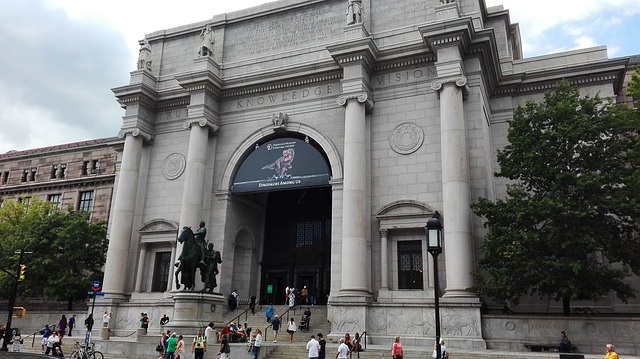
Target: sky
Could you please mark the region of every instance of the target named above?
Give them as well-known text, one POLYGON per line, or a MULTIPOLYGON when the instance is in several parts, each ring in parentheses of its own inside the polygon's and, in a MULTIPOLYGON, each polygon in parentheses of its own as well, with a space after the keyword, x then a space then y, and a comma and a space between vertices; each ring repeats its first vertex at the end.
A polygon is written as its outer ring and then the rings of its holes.
MULTIPOLYGON (((117 102, 110 89, 128 84, 130 71, 135 70, 140 40, 148 33, 206 20, 215 15, 243 9, 273 1, 263 0, 192 0, 170 1, 135 0, 0 0, 0 152, 31 149, 92 139, 117 136, 124 111, 117 102)), ((640 55, 640 0, 536 0, 485 0, 488 7, 502 5, 509 10, 512 23, 519 23, 525 57, 529 57, 593 46, 607 45, 609 58, 640 55)))

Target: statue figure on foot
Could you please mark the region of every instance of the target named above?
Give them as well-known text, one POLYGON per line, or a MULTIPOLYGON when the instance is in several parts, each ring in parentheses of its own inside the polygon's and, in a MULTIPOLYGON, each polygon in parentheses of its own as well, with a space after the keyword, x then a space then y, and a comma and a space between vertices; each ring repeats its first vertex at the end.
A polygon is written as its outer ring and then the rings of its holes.
POLYGON ((213 293, 213 291, 217 286, 217 282, 216 277, 219 272, 218 265, 222 263, 220 252, 216 251, 213 243, 209 243, 206 252, 205 257, 206 267, 204 268, 200 267, 201 277, 204 284, 203 293, 213 293))

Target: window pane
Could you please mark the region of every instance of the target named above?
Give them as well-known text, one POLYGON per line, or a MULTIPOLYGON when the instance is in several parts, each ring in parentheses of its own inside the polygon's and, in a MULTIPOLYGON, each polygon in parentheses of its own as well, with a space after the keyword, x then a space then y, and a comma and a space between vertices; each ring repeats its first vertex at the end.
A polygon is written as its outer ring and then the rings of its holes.
POLYGON ((155 264, 153 274, 153 279, 151 291, 154 292, 163 292, 167 290, 169 272, 170 266, 171 252, 157 252, 155 258, 155 264))
POLYGON ((48 196, 48 201, 52 204, 52 208, 54 208, 59 209, 61 201, 61 194, 53 194, 48 196))
POLYGON ((398 285, 399 289, 424 289, 423 284, 423 271, 422 248, 422 241, 418 240, 416 241, 403 241, 397 242, 398 256, 398 285))
POLYGON ((93 191, 85 191, 87 192, 82 192, 80 193, 80 197, 79 210, 81 211, 90 212, 92 211, 93 197, 93 191))

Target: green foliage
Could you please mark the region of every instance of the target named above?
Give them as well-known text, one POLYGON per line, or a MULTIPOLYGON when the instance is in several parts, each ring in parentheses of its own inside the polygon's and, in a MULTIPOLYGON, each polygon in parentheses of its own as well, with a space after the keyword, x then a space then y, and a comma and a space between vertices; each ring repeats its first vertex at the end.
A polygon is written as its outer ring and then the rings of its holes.
MULTIPOLYGON (((58 300, 80 300, 85 298, 91 282, 102 277, 101 269, 105 262, 107 246, 105 222, 90 223, 88 213, 71 209, 59 210, 50 207, 49 203, 34 198, 27 209, 15 201, 5 201, 5 205, 0 211, 0 254, 11 259, 4 262, 4 268, 17 268, 18 254, 13 253, 23 248, 31 254, 25 254, 23 262, 28 266, 26 278, 19 286, 19 294, 23 296, 41 296, 58 300)), ((7 298, 11 280, 6 276, 0 276, 0 293, 7 298)))
POLYGON ((569 301, 578 298, 597 299, 613 290, 624 303, 636 292, 624 279, 633 273, 640 274, 639 244, 633 233, 639 229, 640 211, 640 188, 639 184, 640 150, 637 131, 640 127, 640 115, 627 107, 603 101, 598 97, 580 97, 578 90, 562 80, 554 91, 547 92, 540 103, 530 102, 516 110, 508 132, 509 145, 497 153, 501 171, 495 175, 512 180, 505 199, 493 201, 481 199, 471 206, 476 214, 485 217, 490 230, 481 247, 483 255, 479 266, 487 273, 476 277, 478 294, 517 304, 523 295, 550 296, 557 300, 569 301))

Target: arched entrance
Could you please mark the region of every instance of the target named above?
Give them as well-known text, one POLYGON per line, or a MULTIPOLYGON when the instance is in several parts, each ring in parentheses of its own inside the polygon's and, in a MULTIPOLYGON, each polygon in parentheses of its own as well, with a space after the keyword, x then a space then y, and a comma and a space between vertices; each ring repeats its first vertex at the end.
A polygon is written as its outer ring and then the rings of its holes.
MULTIPOLYGON (((258 289, 248 284, 262 301, 280 305, 285 302, 285 287, 292 286, 300 290, 305 286, 318 299, 317 303, 324 303, 330 288, 332 189, 330 185, 331 173, 329 161, 321 145, 307 135, 289 132, 257 140, 254 146, 246 150, 234 176, 231 191, 236 198, 244 198, 246 203, 250 202, 254 213, 250 227, 254 227, 259 283, 258 289)), ((238 252, 234 261, 233 282, 240 285, 235 275, 243 270, 237 266, 238 252)), ((246 221, 250 215, 245 211, 238 211, 233 215, 240 216, 246 221)), ((243 250, 236 244, 234 251, 243 250)))

